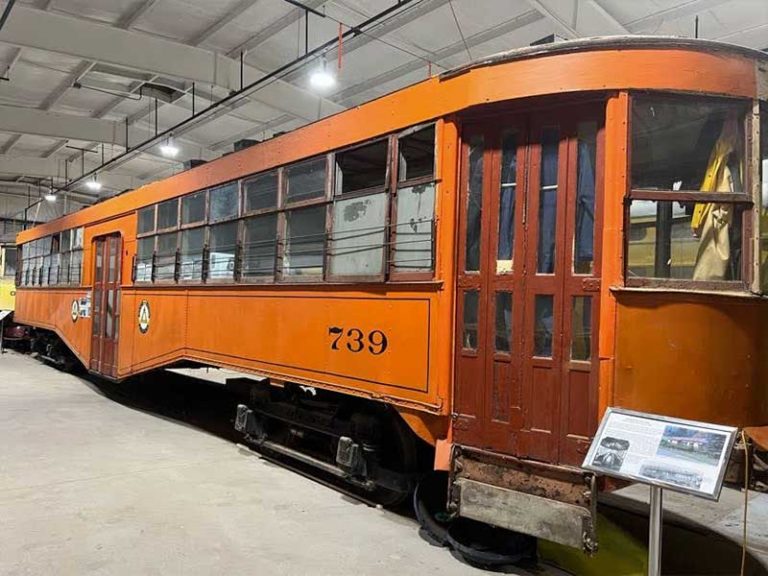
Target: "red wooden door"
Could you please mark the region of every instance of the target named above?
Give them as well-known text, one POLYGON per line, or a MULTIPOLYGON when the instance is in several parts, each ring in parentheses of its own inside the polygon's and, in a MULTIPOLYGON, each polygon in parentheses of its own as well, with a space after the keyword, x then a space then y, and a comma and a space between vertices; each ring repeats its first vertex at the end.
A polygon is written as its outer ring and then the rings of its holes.
POLYGON ((91 370, 108 377, 117 377, 117 360, 120 307, 121 238, 118 234, 95 238, 93 242, 94 266, 92 312, 92 341, 90 365, 91 370))
POLYGON ((576 463, 596 423, 597 363, 595 355, 599 276, 597 256, 601 181, 596 180, 601 126, 599 111, 581 108, 527 117, 509 117, 467 126, 463 133, 459 271, 457 275, 458 301, 457 373, 454 412, 454 436, 458 443, 544 461, 576 463))

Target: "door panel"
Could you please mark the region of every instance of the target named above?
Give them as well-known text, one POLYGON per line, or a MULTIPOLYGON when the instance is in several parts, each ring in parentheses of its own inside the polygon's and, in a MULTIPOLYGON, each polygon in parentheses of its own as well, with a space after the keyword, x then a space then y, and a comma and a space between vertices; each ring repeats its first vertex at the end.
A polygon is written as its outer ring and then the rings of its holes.
POLYGON ((460 227, 457 322, 457 373, 454 412, 454 435, 456 442, 549 462, 578 463, 586 440, 593 434, 597 418, 596 322, 599 309, 599 243, 595 234, 599 227, 601 181, 597 164, 601 153, 602 123, 600 109, 574 108, 553 113, 497 118, 491 123, 468 124, 463 131, 460 227))
POLYGON ((96 238, 93 242, 94 272, 92 315, 92 340, 90 370, 111 377, 117 377, 117 358, 120 312, 120 267, 122 245, 120 235, 111 235, 96 238))

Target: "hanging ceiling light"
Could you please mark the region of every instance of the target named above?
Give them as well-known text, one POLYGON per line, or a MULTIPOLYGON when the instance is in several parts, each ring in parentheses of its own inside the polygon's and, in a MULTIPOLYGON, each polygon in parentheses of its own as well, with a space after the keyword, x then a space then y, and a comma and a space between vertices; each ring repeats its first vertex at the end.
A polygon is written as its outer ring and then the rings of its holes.
POLYGON ((311 86, 319 90, 326 90, 336 85, 336 79, 327 69, 325 57, 323 58, 321 67, 315 70, 310 77, 310 82, 311 86))
POLYGON ((49 191, 44 195, 44 199, 49 202, 54 202, 57 200, 57 196, 53 191, 49 189, 49 191))
POLYGON ((160 146, 160 151, 162 155, 167 157, 174 158, 178 155, 179 149, 174 143, 172 138, 168 138, 165 144, 160 146))
POLYGON ((94 175, 93 179, 87 181, 86 183, 86 187, 90 190, 95 191, 99 191, 102 187, 102 186, 101 182, 97 180, 95 176, 94 175))

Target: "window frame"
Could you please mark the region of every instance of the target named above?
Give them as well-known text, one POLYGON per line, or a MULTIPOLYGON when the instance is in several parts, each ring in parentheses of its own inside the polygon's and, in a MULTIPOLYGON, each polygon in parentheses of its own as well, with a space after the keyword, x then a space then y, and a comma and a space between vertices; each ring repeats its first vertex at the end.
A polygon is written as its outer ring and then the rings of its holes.
POLYGON ((692 292, 712 291, 731 292, 735 291, 742 292, 749 291, 754 281, 752 263, 755 257, 753 250, 755 230, 755 216, 760 201, 756 198, 755 176, 753 168, 755 160, 754 140, 757 128, 759 135, 759 118, 754 115, 754 101, 749 99, 706 94, 692 94, 651 90, 629 90, 627 99, 626 184, 623 215, 623 270, 624 286, 628 288, 648 288, 682 290, 692 292), (684 104, 721 102, 743 108, 744 159, 743 193, 732 193, 703 192, 692 190, 647 189, 632 187, 633 106, 637 97, 646 97, 684 104), (716 203, 743 207, 741 226, 741 280, 700 280, 676 278, 636 277, 629 276, 630 212, 633 201, 716 203))
POLYGON ((191 192, 178 197, 179 203, 179 211, 178 228, 180 231, 201 226, 206 226, 208 222, 209 212, 209 199, 208 188, 204 189, 191 192), (185 224, 183 222, 183 202, 185 198, 190 197, 199 193, 203 193, 204 205, 204 212, 202 220, 197 221, 185 224))
POLYGON ((390 207, 388 241, 386 264, 388 280, 394 282, 421 282, 434 280, 437 275, 438 202, 442 179, 440 159, 440 151, 444 124, 438 119, 412 126, 393 135, 393 146, 394 164, 393 185, 390 195, 390 207), (398 195, 401 189, 421 185, 427 185, 433 183, 435 188, 434 197, 431 238, 432 243, 431 251, 432 255, 431 270, 427 271, 397 271, 394 259, 394 253, 397 242, 397 211, 398 195), (411 179, 400 180, 400 140, 430 126, 434 124, 434 151, 433 172, 431 176, 423 176, 411 179))
POLYGON ((279 180, 279 190, 277 234, 277 255, 275 268, 274 283, 292 284, 323 283, 328 279, 328 251, 330 230, 329 228, 330 206, 332 206, 332 193, 334 184, 332 168, 335 164, 335 152, 317 155, 281 167, 281 176, 279 180), (323 245, 323 261, 321 274, 304 276, 284 274, 285 255, 287 246, 287 227, 288 213, 319 205, 325 205, 325 235, 323 245), (316 160, 321 157, 325 158, 324 194, 315 198, 291 202, 288 201, 288 179, 286 172, 290 167, 316 160))
POLYGON ((154 234, 156 235, 180 229, 181 217, 181 200, 184 196, 177 196, 175 197, 166 199, 156 203, 155 206, 155 227, 154 234), (163 228, 159 228, 159 216, 160 206, 171 201, 176 201, 176 223, 175 225, 163 228))
POLYGON ((331 198, 326 215, 326 235, 324 255, 324 276, 328 281, 340 283, 382 283, 386 281, 389 270, 390 250, 390 242, 393 195, 397 170, 393 165, 393 161, 397 157, 394 151, 396 137, 394 133, 357 143, 334 152, 332 160, 333 172, 330 186, 331 198), (333 226, 334 208, 337 200, 342 201, 373 196, 385 193, 384 240, 381 268, 377 273, 356 275, 331 273, 331 261, 333 256, 331 249, 334 231, 333 226), (365 188, 342 193, 337 180, 340 170, 337 163, 337 155, 356 150, 379 142, 384 140, 387 144, 386 163, 386 171, 383 185, 365 188))

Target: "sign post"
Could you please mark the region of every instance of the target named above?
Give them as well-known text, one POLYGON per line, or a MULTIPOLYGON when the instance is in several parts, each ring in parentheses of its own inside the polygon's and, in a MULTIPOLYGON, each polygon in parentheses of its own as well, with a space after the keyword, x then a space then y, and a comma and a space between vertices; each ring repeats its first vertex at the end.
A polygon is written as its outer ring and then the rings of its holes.
POLYGON ((663 488, 717 501, 719 497, 727 464, 737 433, 736 428, 614 408, 608 408, 581 467, 608 476, 644 483, 650 485, 649 544, 648 576, 661 576, 663 518, 663 488))
POLYGON ((650 493, 649 541, 648 564, 648 572, 649 576, 661 576, 661 569, 662 536, 663 524, 663 489, 658 486, 650 486, 650 493))

